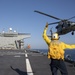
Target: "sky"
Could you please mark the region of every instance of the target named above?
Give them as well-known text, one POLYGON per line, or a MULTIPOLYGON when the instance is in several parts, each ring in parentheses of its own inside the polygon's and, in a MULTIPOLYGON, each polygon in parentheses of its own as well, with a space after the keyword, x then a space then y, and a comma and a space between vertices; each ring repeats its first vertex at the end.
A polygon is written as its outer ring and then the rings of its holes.
MULTIPOLYGON (((34 10, 36 10, 46 13, 50 15, 52 15, 59 18, 63 19, 67 19, 71 17, 75 16, 75 0, 0 0, 0 32, 4 31, 3 30, 7 32, 10 27, 14 30, 15 30, 20 33, 30 33, 31 35, 31 37, 24 40, 25 42, 25 47, 28 44, 30 44, 32 49, 47 49, 48 46, 47 45, 43 39, 42 36, 44 28, 47 22, 50 23, 54 22, 58 22, 59 21, 52 18, 42 15, 38 13, 34 12, 34 10)), ((68 33, 68 34, 60 36, 60 40, 66 43, 71 44, 75 44, 75 35, 71 35, 71 33, 68 33)), ((56 28, 55 30, 56 25, 53 25, 49 26, 47 33, 48 34, 50 34, 50 28, 53 28, 53 32, 56 32, 56 28)), ((70 21, 74 21, 75 23, 75 18, 70 21)))

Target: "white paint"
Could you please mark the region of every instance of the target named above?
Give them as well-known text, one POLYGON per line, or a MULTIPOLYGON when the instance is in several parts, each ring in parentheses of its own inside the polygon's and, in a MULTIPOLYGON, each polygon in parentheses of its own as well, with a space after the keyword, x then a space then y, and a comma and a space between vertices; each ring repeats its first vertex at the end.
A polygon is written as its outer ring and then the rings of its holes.
POLYGON ((22 57, 20 55, 16 55, 13 57, 22 57))
POLYGON ((28 57, 27 53, 26 55, 25 53, 25 57, 28 57))
POLYGON ((27 71, 27 75, 33 75, 32 69, 30 64, 29 59, 26 59, 26 65, 27 71))
POLYGON ((26 49, 25 51, 25 57, 29 57, 28 56, 26 52, 26 49))
POLYGON ((26 54, 26 49, 25 52, 26 54))

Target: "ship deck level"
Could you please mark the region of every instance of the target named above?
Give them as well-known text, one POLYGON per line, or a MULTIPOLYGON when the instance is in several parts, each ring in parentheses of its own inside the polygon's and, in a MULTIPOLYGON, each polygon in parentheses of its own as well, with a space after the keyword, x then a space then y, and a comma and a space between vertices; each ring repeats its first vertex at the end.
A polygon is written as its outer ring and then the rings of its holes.
MULTIPOLYGON (((0 50, 0 75, 52 75, 51 72, 49 64, 50 64, 50 60, 48 59, 46 55, 40 53, 35 51, 25 50, 0 50)), ((75 75, 75 67, 71 64, 67 62, 65 62, 68 72, 68 75, 75 75)), ((58 75, 61 75, 59 71, 58 70, 58 75)))

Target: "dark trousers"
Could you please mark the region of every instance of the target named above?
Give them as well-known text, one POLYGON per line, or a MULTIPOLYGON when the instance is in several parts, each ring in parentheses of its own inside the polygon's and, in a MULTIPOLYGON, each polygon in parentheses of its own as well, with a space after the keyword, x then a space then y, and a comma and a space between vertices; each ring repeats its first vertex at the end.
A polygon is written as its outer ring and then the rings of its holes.
POLYGON ((61 75, 68 75, 68 74, 65 64, 63 60, 51 59, 51 64, 50 65, 52 73, 52 75, 57 75, 57 70, 59 69, 61 73, 61 75))

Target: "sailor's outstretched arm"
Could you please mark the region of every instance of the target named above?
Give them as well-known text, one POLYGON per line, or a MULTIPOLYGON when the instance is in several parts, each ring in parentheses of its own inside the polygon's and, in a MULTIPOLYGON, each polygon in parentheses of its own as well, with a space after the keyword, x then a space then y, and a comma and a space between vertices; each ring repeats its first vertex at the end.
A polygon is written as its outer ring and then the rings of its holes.
POLYGON ((65 49, 68 49, 66 48, 71 49, 75 49, 75 45, 73 44, 69 44, 62 43, 63 45, 61 46, 65 49))
POLYGON ((49 45, 51 41, 47 35, 46 32, 47 34, 48 27, 48 23, 46 23, 46 25, 44 29, 43 33, 42 37, 43 35, 43 38, 48 45, 49 45))

